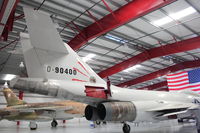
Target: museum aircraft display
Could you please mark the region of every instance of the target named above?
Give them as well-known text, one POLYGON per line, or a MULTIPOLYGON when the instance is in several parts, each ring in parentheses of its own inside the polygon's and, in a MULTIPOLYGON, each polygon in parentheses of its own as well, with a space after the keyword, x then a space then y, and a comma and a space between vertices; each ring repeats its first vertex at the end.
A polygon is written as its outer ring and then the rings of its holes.
POLYGON ((63 42, 56 29, 54 24, 49 16, 34 10, 28 8, 24 8, 24 12, 29 34, 21 33, 21 42, 26 66, 28 74, 28 78, 15 78, 10 83, 10 87, 23 91, 28 91, 34 93, 72 100, 88 104, 85 110, 85 116, 87 120, 121 122, 123 123, 123 133, 130 133, 130 127, 127 122, 141 122, 145 121, 154 122, 165 120, 194 116, 197 120, 197 127, 198 133, 200 133, 200 117, 199 104, 200 98, 198 94, 183 92, 175 93, 177 92, 160 92, 156 91, 134 90, 117 87, 106 82, 97 75, 77 54, 72 48, 63 42))
POLYGON ((21 100, 15 95, 11 89, 6 86, 5 85, 2 91, 4 95, 7 102, 7 107, 5 108, 0 109, 0 120, 7 119, 5 120, 14 121, 30 121, 30 129, 33 130, 37 129, 37 125, 36 122, 47 121, 51 121, 52 119, 51 125, 52 127, 56 127, 58 123, 57 122, 56 120, 66 120, 71 119, 77 117, 83 117, 84 115, 84 110, 86 106, 86 105, 81 103, 69 101, 48 102, 42 103, 26 103, 25 101, 21 100))

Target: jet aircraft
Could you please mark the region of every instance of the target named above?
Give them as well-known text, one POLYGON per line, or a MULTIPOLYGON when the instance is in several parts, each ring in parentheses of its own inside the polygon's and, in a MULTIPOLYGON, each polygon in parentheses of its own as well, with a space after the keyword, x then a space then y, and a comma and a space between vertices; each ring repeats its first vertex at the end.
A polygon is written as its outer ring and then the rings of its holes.
POLYGON ((128 122, 141 122, 146 121, 155 122, 172 119, 194 116, 197 120, 197 131, 200 133, 200 114, 199 105, 196 101, 200 101, 199 95, 190 93, 182 92, 177 93, 175 92, 164 92, 140 90, 134 90, 118 87, 107 83, 96 74, 77 54, 72 48, 63 42, 54 25, 50 17, 40 12, 28 8, 24 8, 24 12, 29 34, 21 34, 21 41, 23 53, 28 74, 28 78, 17 78, 11 81, 11 87, 20 90, 40 94, 53 96, 59 98, 63 98, 88 104, 85 110, 85 116, 87 120, 121 122, 123 123, 123 133, 130 133, 130 127, 128 122))
POLYGON ((4 119, 12 121, 30 121, 29 125, 31 130, 33 130, 37 129, 37 125, 36 122, 47 121, 51 121, 52 119, 51 125, 52 127, 56 127, 58 123, 57 122, 56 120, 64 120, 71 119, 75 117, 83 117, 84 115, 84 110, 86 106, 86 105, 81 103, 69 101, 46 102, 44 103, 27 103, 24 101, 19 99, 13 92, 10 88, 6 87, 4 87, 2 92, 4 93, 5 98, 7 102, 7 107, 5 108, 0 109, 0 120, 4 119))

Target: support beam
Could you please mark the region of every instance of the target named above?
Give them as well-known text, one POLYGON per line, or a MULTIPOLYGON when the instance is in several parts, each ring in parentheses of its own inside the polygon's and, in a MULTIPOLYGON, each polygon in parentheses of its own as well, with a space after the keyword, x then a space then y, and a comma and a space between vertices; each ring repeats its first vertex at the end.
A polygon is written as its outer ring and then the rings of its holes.
MULTIPOLYGON (((18 4, 20 0, 15 0, 13 4, 12 9, 9 9, 9 14, 7 14, 5 15, 5 10, 2 15, 2 11, 0 14, 0 21, 2 24, 2 20, 3 16, 10 16, 7 18, 9 19, 6 19, 5 25, 2 32, 0 33, 1 35, 2 38, 3 36, 4 41, 7 41, 9 31, 12 31, 14 21, 15 15, 15 11, 17 7, 17 3, 18 4)), ((8 8, 12 8, 10 7, 5 7, 8 8)), ((8 0, 4 0, 6 1, 8 0)))
POLYGON ((178 53, 187 51, 195 49, 200 48, 200 36, 193 38, 177 42, 154 48, 147 50, 137 55, 126 60, 111 67, 107 69, 100 72, 99 75, 100 77, 104 78, 117 73, 128 68, 133 66, 137 64, 139 64, 143 62, 154 58, 168 55, 178 53))
POLYGON ((188 61, 177 64, 174 65, 163 69, 157 71, 143 76, 137 78, 132 80, 127 81, 123 83, 118 84, 117 86, 123 87, 126 86, 130 86, 140 83, 150 80, 166 75, 170 73, 178 71, 184 69, 189 68, 200 67, 200 60, 194 60, 192 61, 188 61))
POLYGON ((137 90, 154 90, 161 87, 166 86, 167 86, 167 81, 162 81, 164 82, 161 82, 151 85, 140 88, 137 88, 137 90))
POLYGON ((155 10, 160 8, 173 2, 177 0, 134 0, 123 6, 117 10, 107 15, 96 22, 83 29, 82 31, 71 40, 67 43, 75 50, 77 50, 89 40, 96 37, 101 35, 124 24, 134 19, 136 19, 155 10))
POLYGON ((1 22, 6 9, 7 5, 9 1, 10 0, 4 0, 1 7, 0 12, 0 22, 1 22))

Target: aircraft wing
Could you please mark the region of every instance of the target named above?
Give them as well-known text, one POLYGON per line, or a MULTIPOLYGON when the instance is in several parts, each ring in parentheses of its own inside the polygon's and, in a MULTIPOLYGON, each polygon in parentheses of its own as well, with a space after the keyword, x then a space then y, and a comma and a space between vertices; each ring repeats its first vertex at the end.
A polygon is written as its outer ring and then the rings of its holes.
POLYGON ((159 107, 147 110, 147 112, 154 112, 156 114, 155 117, 156 118, 168 117, 176 115, 183 115, 183 116, 188 114, 190 111, 191 110, 199 109, 199 105, 197 105, 193 103, 179 103, 167 102, 163 102, 163 104, 159 104, 159 107))
MULTIPOLYGON (((13 112, 11 111, 22 112, 27 112, 42 111, 69 111, 73 109, 73 107, 71 106, 51 106, 47 107, 48 106, 44 107, 29 107, 25 108, 27 107, 19 108, 12 108, 8 109, 7 111, 8 111, 13 112)), ((5 111, 6 111, 6 110, 3 110, 5 111)))

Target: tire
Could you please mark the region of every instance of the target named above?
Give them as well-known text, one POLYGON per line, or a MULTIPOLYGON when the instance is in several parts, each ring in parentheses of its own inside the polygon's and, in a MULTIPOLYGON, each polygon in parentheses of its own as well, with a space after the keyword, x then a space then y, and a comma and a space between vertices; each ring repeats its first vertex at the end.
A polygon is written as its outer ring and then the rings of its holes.
POLYGON ((100 125, 102 123, 100 121, 96 121, 96 125, 100 125))
POLYGON ((130 126, 128 124, 124 124, 123 128, 122 128, 124 133, 130 133, 130 126))
POLYGON ((30 128, 30 130, 36 130, 38 128, 30 128))
POLYGON ((52 128, 53 127, 57 127, 58 124, 57 121, 53 120, 51 123, 52 128))
POLYGON ((180 123, 183 123, 183 119, 178 119, 179 124, 180 123))

